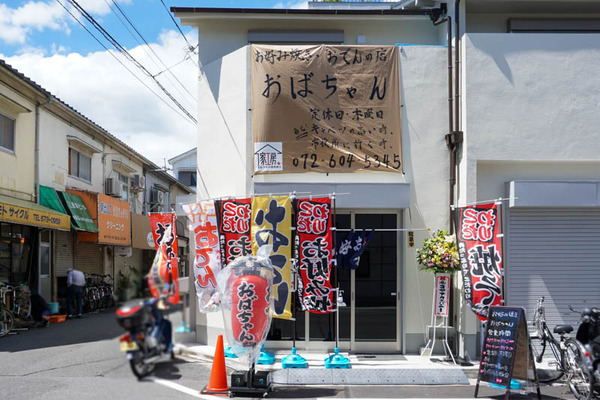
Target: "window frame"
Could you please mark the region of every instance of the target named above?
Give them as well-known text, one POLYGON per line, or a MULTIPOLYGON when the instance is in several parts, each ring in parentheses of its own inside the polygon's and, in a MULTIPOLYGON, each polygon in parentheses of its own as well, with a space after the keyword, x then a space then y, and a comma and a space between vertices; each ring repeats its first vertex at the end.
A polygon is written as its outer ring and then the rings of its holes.
POLYGON ((73 147, 69 147, 68 154, 68 172, 69 176, 73 177, 88 183, 91 183, 92 175, 92 156, 89 155, 73 147), (81 172, 81 156, 90 161, 89 162, 89 179, 83 176, 81 172), (73 171, 73 156, 75 152, 77 156, 77 171, 73 171))
POLYGON ((14 154, 16 146, 16 118, 12 118, 5 114, 0 113, 0 150, 14 154), (8 120, 11 124, 12 132, 9 133, 12 135, 12 148, 5 147, 5 134, 3 126, 4 126, 4 120, 8 120))

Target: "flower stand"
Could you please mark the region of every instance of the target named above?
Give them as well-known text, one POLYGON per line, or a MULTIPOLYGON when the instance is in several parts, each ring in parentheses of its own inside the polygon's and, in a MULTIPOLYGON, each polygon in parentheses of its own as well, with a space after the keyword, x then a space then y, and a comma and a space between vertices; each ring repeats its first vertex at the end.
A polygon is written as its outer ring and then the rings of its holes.
POLYGON ((450 279, 451 275, 447 273, 435 273, 435 282, 433 294, 433 299, 431 323, 433 332, 428 341, 425 347, 421 352, 421 356, 427 356, 431 359, 437 336, 437 329, 444 329, 444 338, 442 339, 444 352, 448 358, 449 355, 455 365, 456 362, 448 343, 448 329, 449 307, 450 283, 450 279))

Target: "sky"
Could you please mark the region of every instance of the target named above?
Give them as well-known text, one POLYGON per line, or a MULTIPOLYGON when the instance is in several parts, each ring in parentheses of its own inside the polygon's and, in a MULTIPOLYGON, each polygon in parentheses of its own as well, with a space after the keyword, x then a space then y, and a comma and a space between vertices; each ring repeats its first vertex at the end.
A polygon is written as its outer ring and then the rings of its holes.
POLYGON ((307 0, 0 0, 0 58, 26 76, 151 161, 161 167, 168 166, 167 160, 196 147, 196 142, 197 88, 198 67, 197 54, 197 31, 180 25, 178 19, 173 17, 169 7, 276 8, 307 8, 307 0), (82 17, 82 12, 89 16, 89 20, 82 17), (97 28, 104 31, 107 39, 97 28))

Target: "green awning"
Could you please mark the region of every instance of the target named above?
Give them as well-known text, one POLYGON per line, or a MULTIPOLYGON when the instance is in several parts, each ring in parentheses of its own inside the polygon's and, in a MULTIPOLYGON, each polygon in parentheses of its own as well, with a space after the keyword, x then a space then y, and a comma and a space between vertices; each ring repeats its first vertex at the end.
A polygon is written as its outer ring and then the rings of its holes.
POLYGON ((40 199, 39 202, 42 205, 64 214, 68 214, 67 213, 62 204, 59 198, 56 190, 50 187, 40 185, 39 188, 40 199))
POLYGON ((67 192, 59 191, 58 194, 67 210, 67 213, 73 218, 71 218, 74 229, 97 233, 98 229, 88 211, 81 197, 67 192))

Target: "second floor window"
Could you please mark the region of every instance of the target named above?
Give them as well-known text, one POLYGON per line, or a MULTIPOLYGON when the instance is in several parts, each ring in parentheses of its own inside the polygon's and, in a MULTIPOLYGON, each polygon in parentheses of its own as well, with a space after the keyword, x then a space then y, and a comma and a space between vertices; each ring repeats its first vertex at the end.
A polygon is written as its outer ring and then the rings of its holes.
POLYGON ((129 177, 130 176, 119 173, 118 172, 119 180, 121 183, 122 188, 121 195, 121 200, 128 201, 129 201, 129 177))
POLYGON ((0 148, 6 149, 14 152, 15 148, 15 120, 0 114, 0 148))
POLYGON ((189 187, 196 187, 196 171, 179 171, 179 178, 180 182, 189 187))
POLYGON ((69 152, 69 175, 74 176, 86 181, 91 182, 91 157, 88 156, 70 147, 69 152))

